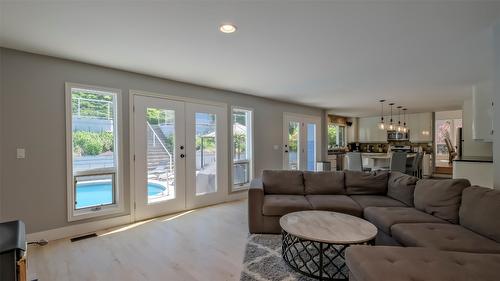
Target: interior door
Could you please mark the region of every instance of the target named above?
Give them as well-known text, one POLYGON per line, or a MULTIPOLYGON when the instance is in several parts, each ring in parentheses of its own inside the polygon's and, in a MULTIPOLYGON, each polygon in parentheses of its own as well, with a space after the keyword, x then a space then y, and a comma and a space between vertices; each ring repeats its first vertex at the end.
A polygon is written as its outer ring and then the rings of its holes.
POLYGON ((303 170, 314 171, 316 163, 320 157, 321 137, 320 138, 321 126, 321 120, 319 117, 294 115, 290 114, 285 114, 284 121, 284 147, 283 162, 284 169, 291 170, 303 170))
POLYGON ((187 208, 193 208, 218 203, 223 201, 227 192, 228 167, 227 130, 227 115, 226 108, 218 106, 190 103, 186 103, 186 144, 187 152, 186 160, 187 174, 186 178, 187 184, 187 199, 186 197, 187 208))
POLYGON ((138 220, 183 210, 186 208, 186 186, 185 157, 186 153, 185 138, 185 102, 142 96, 134 96, 134 127, 135 187, 135 219, 138 220))

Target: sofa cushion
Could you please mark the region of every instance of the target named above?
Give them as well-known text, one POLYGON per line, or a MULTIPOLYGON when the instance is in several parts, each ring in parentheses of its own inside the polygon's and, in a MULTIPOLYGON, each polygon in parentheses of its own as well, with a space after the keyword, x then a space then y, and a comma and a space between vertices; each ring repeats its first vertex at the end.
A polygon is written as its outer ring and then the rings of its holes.
POLYGON ((331 211, 344 213, 356 216, 361 217, 363 210, 354 200, 349 197, 345 195, 306 195, 306 198, 309 202, 313 209, 318 210, 331 211))
POLYGON ((398 172, 391 172, 388 179, 388 185, 387 196, 402 202, 408 206, 414 207, 414 192, 415 186, 418 180, 418 177, 411 176, 398 172))
POLYGON ((364 209, 364 215, 365 219, 371 222, 380 230, 390 235, 391 235, 391 228, 394 224, 403 223, 445 223, 445 221, 433 216, 409 207, 368 207, 364 209))
POLYGON ((422 280, 457 281, 468 281, 475 280, 490 281, 497 280, 500 275, 500 255, 490 254, 479 254, 455 252, 438 251, 433 249, 423 248, 411 248, 379 246, 375 247, 354 245, 347 248, 346 253, 346 263, 350 270, 349 280, 364 281, 418 281, 422 280))
POLYGON ((386 196, 380 195, 352 195, 351 198, 363 208, 363 209, 367 207, 406 207, 406 205, 405 204, 401 202, 386 196))
POLYGON ((459 213, 461 225, 473 231, 485 236, 498 242, 500 242, 500 190, 474 186, 465 189, 462 194, 462 201, 459 213))
POLYGON ((392 235, 398 242, 407 247, 421 247, 432 248, 441 250, 467 252, 482 253, 500 253, 500 244, 463 227, 459 225, 452 224, 426 223, 413 223, 409 224, 399 224, 393 225, 391 229, 392 235))
POLYGON ((414 204, 417 209, 437 217, 453 223, 458 223, 460 202, 461 202, 461 196, 463 189, 470 186, 470 182, 465 179, 455 179, 437 180, 425 179, 423 180, 419 180, 416 185, 414 195, 414 204))
POLYGON ((304 195, 303 175, 302 171, 282 170, 264 170, 262 174, 262 180, 264 188, 264 192, 267 194, 278 194, 299 195, 304 195))
POLYGON ((320 194, 331 194, 329 195, 338 194, 345 194, 344 173, 340 171, 322 172, 311 172, 307 171, 303 173, 304 178, 305 192, 307 194, 315 195, 320 194))
POLYGON ((269 216, 281 216, 296 211, 311 210, 312 207, 303 195, 265 195, 264 198, 263 209, 262 211, 264 215, 269 216))
POLYGON ((345 170, 345 180, 346 190, 347 194, 352 195, 358 194, 359 195, 372 195, 381 194, 385 195, 387 191, 388 172, 384 171, 376 171, 368 173, 359 171, 353 171, 345 170))

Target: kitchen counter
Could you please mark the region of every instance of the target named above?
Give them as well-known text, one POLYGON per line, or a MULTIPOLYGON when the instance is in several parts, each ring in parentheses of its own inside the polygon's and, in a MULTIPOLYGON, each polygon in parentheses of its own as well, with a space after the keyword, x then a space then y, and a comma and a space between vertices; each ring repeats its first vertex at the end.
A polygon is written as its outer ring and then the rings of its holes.
POLYGON ((330 151, 329 149, 328 154, 329 155, 340 155, 345 154, 348 152, 342 151, 330 151))
POLYGON ((463 156, 454 160, 453 167, 453 178, 464 178, 469 180, 472 185, 477 185, 485 187, 493 188, 494 169, 493 165, 493 161, 492 157, 465 156, 463 156))
POLYGON ((493 163, 493 158, 491 157, 473 156, 462 156, 457 158, 453 160, 456 162, 472 162, 489 163, 493 163))

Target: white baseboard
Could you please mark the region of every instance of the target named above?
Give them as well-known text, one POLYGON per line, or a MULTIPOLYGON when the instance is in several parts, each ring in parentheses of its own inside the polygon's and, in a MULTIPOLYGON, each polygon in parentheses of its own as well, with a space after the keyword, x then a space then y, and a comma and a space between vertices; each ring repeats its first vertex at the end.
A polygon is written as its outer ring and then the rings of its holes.
POLYGON ((44 239, 48 241, 71 237, 88 233, 118 226, 128 224, 132 222, 131 215, 126 215, 124 216, 116 217, 107 219, 77 224, 67 226, 34 233, 27 234, 27 240, 30 242, 34 241, 38 241, 44 239))

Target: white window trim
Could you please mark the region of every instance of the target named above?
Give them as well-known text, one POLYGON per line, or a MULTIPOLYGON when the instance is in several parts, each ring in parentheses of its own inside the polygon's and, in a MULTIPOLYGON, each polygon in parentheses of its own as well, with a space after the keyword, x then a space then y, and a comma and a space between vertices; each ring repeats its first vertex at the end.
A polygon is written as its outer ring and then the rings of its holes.
POLYGON ((246 190, 250 187, 250 183, 254 176, 254 161, 255 163, 254 154, 254 131, 255 133, 254 124, 254 109, 245 107, 237 106, 231 106, 230 115, 230 119, 229 132, 231 140, 231 150, 230 168, 231 180, 230 185, 231 187, 230 192, 236 192, 246 190), (249 139, 251 144, 250 155, 250 174, 249 176, 250 182, 244 185, 234 185, 234 175, 233 171, 234 157, 234 152, 233 129, 233 110, 241 110, 250 111, 250 124, 251 126, 249 139))
POLYGON ((67 169, 67 213, 69 222, 120 213, 124 212, 124 202, 123 171, 123 164, 122 129, 122 94, 120 89, 109 88, 97 86, 65 82, 66 126, 66 147, 67 169), (115 149, 118 155, 116 163, 117 167, 115 178, 116 183, 115 194, 116 203, 111 205, 102 206, 99 210, 92 210, 89 208, 76 210, 74 207, 75 197, 74 191, 73 172, 72 136, 72 101, 71 88, 81 88, 98 91, 102 91, 114 93, 116 97, 115 124, 115 149))

